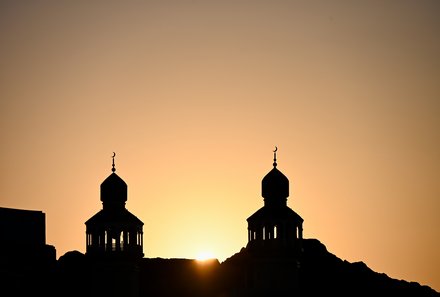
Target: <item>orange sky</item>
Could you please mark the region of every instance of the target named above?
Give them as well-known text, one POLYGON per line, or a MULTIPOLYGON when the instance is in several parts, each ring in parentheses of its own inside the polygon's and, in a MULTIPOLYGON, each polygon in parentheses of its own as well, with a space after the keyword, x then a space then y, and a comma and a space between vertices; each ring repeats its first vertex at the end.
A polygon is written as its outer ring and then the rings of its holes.
POLYGON ((263 205, 260 193, 261 179, 271 169, 273 148, 277 144, 279 169, 290 179, 291 193, 288 204, 304 218, 304 237, 321 239, 331 253, 349 261, 363 261, 371 268, 395 278, 420 282, 440 291, 440 179, 440 1, 316 1, 42 1, 0 1, 0 206, 45 211, 48 243, 56 246, 58 257, 71 250, 85 251, 85 221, 101 209, 98 186, 111 172, 111 155, 115 150, 117 172, 129 185, 127 208, 144 222, 144 250, 146 257, 196 257, 201 253, 211 253, 223 261, 248 243, 246 218, 263 205))

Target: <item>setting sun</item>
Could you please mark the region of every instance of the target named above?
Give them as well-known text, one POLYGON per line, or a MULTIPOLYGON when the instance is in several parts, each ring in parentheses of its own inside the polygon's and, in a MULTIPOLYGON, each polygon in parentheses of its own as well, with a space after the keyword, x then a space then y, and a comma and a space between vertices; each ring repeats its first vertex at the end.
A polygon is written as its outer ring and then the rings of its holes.
MULTIPOLYGON (((223 263, 246 247, 251 235, 247 219, 264 205, 261 180, 272 168, 274 147, 278 146, 278 168, 290 181, 287 204, 304 219, 304 239, 319 239, 331 253, 350 262, 362 262, 372 269, 395 278, 422 283, 440 290, 440 225, 440 54, 440 1, 280 1, 121 1, 0 1, 0 208, 40 211, 46 215, 44 241, 55 248, 57 260, 70 251, 86 252, 93 243, 84 223, 103 209, 99 186, 112 172, 112 156, 115 151, 115 172, 127 184, 127 196, 118 202, 142 223, 137 234, 109 237, 106 247, 119 249, 134 242, 146 259, 190 259, 204 271, 214 258, 223 263)), ((2 245, 8 238, 2 230, 2 245)), ((21 231, 12 235, 25 239, 21 231)))
POLYGON ((201 261, 205 261, 210 259, 214 259, 215 257, 212 252, 206 251, 201 251, 203 252, 199 252, 196 257, 196 260, 201 261))

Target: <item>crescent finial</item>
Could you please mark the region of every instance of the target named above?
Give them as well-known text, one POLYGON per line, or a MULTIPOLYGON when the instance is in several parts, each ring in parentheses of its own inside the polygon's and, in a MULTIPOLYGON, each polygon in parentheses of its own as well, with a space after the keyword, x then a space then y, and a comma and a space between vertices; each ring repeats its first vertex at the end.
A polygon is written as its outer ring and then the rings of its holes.
POLYGON ((273 151, 274 155, 274 161, 273 166, 276 167, 277 166, 276 157, 276 153, 278 149, 276 145, 275 147, 275 150, 273 151))
POLYGON ((114 159, 116 155, 114 151, 113 153, 112 160, 112 172, 114 173, 116 171, 115 166, 114 159))

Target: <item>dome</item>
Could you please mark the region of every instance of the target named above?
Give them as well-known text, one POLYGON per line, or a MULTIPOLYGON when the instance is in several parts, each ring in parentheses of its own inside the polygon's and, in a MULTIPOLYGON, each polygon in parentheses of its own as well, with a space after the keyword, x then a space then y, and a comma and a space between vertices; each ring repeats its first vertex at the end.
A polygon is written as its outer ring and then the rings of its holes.
POLYGON ((263 178, 262 183, 262 196, 266 199, 286 199, 289 195, 289 181, 287 177, 280 171, 275 167, 263 178))
POLYGON ((110 204, 120 204, 124 205, 127 200, 127 184, 114 172, 106 178, 102 183, 100 187, 101 191, 101 201, 104 203, 108 202, 110 204))

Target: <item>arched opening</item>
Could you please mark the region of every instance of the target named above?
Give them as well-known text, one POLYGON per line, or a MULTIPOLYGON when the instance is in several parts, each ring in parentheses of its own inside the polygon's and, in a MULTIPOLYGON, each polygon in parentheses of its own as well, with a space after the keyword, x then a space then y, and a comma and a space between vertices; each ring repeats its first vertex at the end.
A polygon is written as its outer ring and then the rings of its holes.
POLYGON ((111 238, 111 250, 114 251, 116 250, 116 239, 115 238, 111 238))
POLYGON ((109 245, 108 232, 106 231, 104 231, 104 245, 105 245, 104 249, 107 250, 108 250, 109 245))
POLYGON ((122 252, 124 249, 124 232, 121 232, 119 238, 119 247, 122 252))

